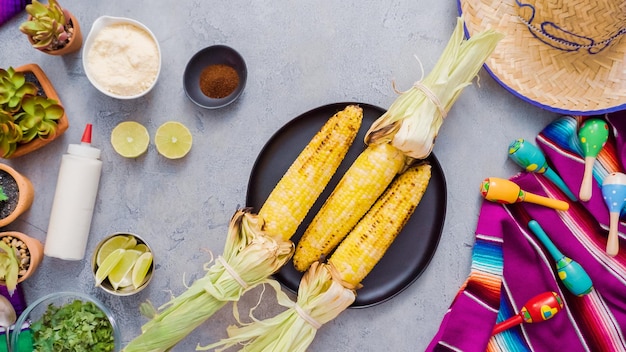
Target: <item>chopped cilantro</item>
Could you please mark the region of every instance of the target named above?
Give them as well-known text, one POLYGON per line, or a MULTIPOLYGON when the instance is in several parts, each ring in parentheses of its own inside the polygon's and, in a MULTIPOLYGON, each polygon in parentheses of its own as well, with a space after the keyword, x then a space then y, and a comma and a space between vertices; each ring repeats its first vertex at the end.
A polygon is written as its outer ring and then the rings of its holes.
POLYGON ((50 304, 41 319, 32 324, 34 352, 59 352, 63 351, 86 352, 108 352, 114 350, 114 339, 112 327, 106 315, 93 302, 84 302, 78 299, 60 307, 50 304))

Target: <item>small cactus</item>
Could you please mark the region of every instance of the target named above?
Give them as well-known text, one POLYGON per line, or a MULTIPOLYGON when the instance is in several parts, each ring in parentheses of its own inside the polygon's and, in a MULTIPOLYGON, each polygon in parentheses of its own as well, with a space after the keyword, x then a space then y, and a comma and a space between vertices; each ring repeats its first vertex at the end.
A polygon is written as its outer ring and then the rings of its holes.
POLYGON ((26 11, 30 16, 29 20, 22 23, 19 28, 21 32, 29 36, 33 42, 33 47, 43 51, 48 51, 61 49, 68 43, 74 32, 73 26, 69 23, 70 15, 61 7, 56 0, 49 0, 48 5, 44 5, 36 0, 32 0, 32 3, 26 6, 26 11))

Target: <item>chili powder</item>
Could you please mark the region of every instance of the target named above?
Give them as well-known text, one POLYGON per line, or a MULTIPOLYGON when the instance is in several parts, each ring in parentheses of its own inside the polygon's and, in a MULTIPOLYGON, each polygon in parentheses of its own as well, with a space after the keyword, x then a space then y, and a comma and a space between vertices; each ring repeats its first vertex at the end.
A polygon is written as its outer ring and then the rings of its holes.
POLYGON ((230 66, 223 64, 212 64, 204 68, 201 73, 199 82, 200 88, 204 95, 208 96, 210 98, 223 98, 231 94, 239 86, 239 77, 235 69, 230 66))

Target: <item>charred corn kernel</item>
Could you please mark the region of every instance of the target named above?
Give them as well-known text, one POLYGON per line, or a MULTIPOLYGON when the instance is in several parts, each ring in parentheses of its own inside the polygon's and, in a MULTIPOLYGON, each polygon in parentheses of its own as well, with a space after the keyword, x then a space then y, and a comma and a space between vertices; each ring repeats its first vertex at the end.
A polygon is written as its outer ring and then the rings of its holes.
POLYGON ((300 271, 304 271, 314 262, 326 256, 342 241, 363 215, 367 212, 393 179, 405 166, 405 155, 389 143, 369 145, 357 158, 339 182, 320 210, 313 219, 297 245, 293 260, 295 268, 300 271))
POLYGON ((356 105, 350 105, 332 116, 316 134, 295 160, 272 191, 263 205, 258 214, 264 221, 263 230, 273 236, 287 240, 291 238, 306 215, 333 176, 359 131, 363 115, 362 108, 356 105))
POLYGON ((431 167, 428 163, 410 168, 398 176, 389 187, 337 248, 328 261, 337 271, 341 279, 347 284, 358 287, 362 280, 367 276, 382 257, 408 220, 421 200, 431 179, 431 167))

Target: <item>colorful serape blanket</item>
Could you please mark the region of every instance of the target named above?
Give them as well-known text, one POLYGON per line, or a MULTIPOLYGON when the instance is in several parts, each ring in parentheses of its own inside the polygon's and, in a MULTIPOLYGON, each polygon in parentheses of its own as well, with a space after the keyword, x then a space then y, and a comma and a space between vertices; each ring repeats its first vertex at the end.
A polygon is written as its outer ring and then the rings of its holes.
POLYGON ((26 5, 31 3, 31 0, 0 0, 0 25, 1 25, 8 21, 16 15, 21 12, 25 9, 26 5))
MULTIPOLYGON (((506 205, 483 200, 476 229, 470 274, 451 304, 427 350, 438 351, 626 351, 626 223, 620 218, 619 231, 621 248, 617 256, 611 257, 605 253, 609 222, 609 211, 603 200, 601 184, 610 172, 623 172, 626 164, 626 111, 600 116, 609 123, 609 140, 597 157, 593 171, 594 182, 591 199, 587 202, 573 202, 543 174, 524 171, 510 178, 527 192, 568 202, 570 207, 567 211, 557 211, 543 206, 525 202, 506 205), (559 250, 565 255, 581 265, 592 280, 593 288, 590 293, 580 296, 570 293, 558 276, 554 259, 528 226, 529 220, 536 220, 559 250), (564 308, 550 319, 536 323, 523 323, 491 337, 492 331, 497 323, 518 314, 527 301, 536 295, 550 291, 557 292, 563 300, 564 308)), ((580 124, 589 117, 563 116, 544 128, 536 139, 536 145, 543 151, 550 166, 564 181, 573 194, 578 195, 584 171, 584 159, 577 133, 580 124)))

